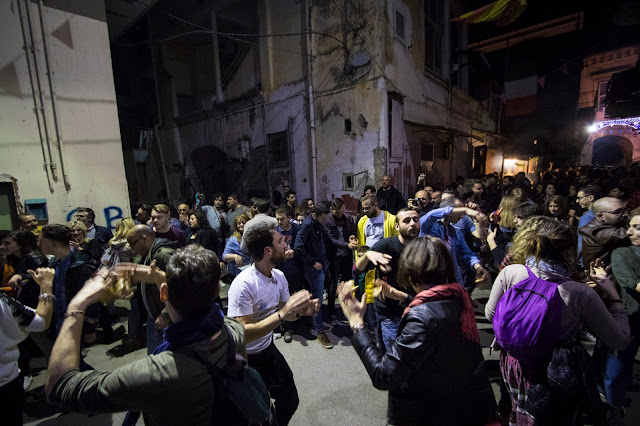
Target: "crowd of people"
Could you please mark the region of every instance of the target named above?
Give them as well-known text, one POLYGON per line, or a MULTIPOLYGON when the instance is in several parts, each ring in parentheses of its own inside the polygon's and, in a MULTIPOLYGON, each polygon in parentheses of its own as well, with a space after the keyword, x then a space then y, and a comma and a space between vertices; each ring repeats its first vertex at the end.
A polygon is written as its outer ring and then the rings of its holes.
POLYGON ((288 424, 300 403, 293 372, 273 341, 280 335, 287 344, 310 333, 324 350, 334 347, 327 331, 334 327, 351 327, 351 342, 376 388, 389 391, 388 420, 390 424, 483 425, 493 420, 509 424, 579 424, 584 413, 596 424, 622 425, 628 390, 639 388, 632 380, 633 361, 640 345, 640 167, 547 169, 535 175, 459 177, 448 186, 432 184, 421 174, 412 197, 406 200, 387 175, 379 188, 367 185, 357 205, 345 203, 352 197, 297 202, 296 191, 275 192, 272 199, 253 198, 244 206, 238 194, 213 194, 211 205, 201 193, 174 208, 164 204, 140 205, 133 217, 118 220, 113 231, 95 224, 95 212, 89 207, 77 207, 75 218, 66 224, 40 224, 29 211, 19 215, 21 228, 0 233, 0 266, 2 270, 0 392, 10 424, 22 424, 24 393, 31 385, 30 360, 43 354, 49 359, 47 383, 42 391, 51 402, 70 410, 90 413, 128 411, 124 424, 135 424, 141 414, 147 424, 288 424), (501 393, 496 403, 484 361, 475 316, 481 305, 470 297, 477 286, 492 290, 483 312, 496 333, 492 347, 500 352, 501 393), (148 355, 112 372, 98 372, 83 360, 83 347, 118 342, 111 353, 117 357, 145 347, 148 355), (118 319, 114 299, 129 300, 127 328, 111 326, 118 319), (579 342, 596 341, 592 357, 579 342), (220 298, 221 283, 229 286, 227 298, 220 298))

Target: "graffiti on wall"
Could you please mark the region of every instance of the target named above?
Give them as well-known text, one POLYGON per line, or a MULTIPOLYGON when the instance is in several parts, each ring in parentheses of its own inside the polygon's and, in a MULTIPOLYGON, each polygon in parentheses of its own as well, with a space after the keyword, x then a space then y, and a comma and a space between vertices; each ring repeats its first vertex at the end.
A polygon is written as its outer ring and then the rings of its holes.
MULTIPOLYGON (((115 228, 115 224, 118 220, 123 218, 123 211, 120 207, 114 206, 110 206, 103 209, 103 211, 106 223, 106 227, 112 230, 116 229, 115 228)), ((67 222, 75 218, 75 216, 77 209, 74 209, 68 213, 66 219, 67 222)))

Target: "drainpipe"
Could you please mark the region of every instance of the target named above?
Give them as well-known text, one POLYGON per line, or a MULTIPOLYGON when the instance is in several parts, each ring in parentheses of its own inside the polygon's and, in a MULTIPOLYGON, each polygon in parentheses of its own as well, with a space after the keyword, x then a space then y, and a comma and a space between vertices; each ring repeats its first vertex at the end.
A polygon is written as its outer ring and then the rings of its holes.
MULTIPOLYGON (((50 160, 49 165, 54 182, 58 182, 57 167, 54 161, 51 151, 51 142, 49 134, 45 110, 44 109, 44 99, 41 81, 40 80, 38 63, 34 45, 34 39, 33 28, 31 23, 30 4, 30 0, 24 0, 29 36, 29 48, 33 55, 34 72, 36 79, 38 95, 40 103, 39 109, 42 116, 43 127, 45 136, 48 154, 50 160)), ((21 4, 19 0, 17 4, 21 4)))
POLYGON ((305 13, 307 13, 306 26, 307 51, 308 85, 309 122, 310 133, 311 155, 312 162, 311 167, 312 194, 314 200, 318 200, 317 181, 317 163, 315 123, 315 118, 313 96, 312 60, 311 33, 311 8, 309 4, 309 0, 305 0, 305 13))
POLYGON ((164 181, 166 189, 168 204, 172 206, 172 200, 167 171, 166 170, 163 149, 160 142, 159 130, 159 126, 157 124, 154 128, 156 143, 158 147, 162 169, 164 181))
POLYGON ((70 191, 71 188, 68 176, 65 171, 65 167, 63 149, 63 142, 59 126, 56 102, 56 98, 52 75, 53 73, 50 63, 46 28, 43 10, 42 0, 38 0, 38 5, 39 19, 43 42, 43 48, 45 60, 46 73, 48 80, 49 89, 51 98, 51 104, 54 126, 56 137, 56 145, 60 160, 60 166, 64 184, 66 191, 70 191))
POLYGON ((53 186, 49 172, 49 164, 47 157, 47 153, 45 145, 45 140, 43 136, 43 131, 36 95, 31 64, 31 59, 29 53, 29 45, 25 28, 24 16, 20 1, 17 1, 21 26, 21 30, 24 44, 23 48, 25 52, 25 56, 27 65, 34 108, 33 110, 37 121, 38 131, 43 157, 43 167, 46 174, 50 193, 54 192, 53 186))
POLYGON ((163 118, 161 105, 160 92, 158 78, 157 50, 154 47, 153 43, 152 20, 149 12, 147 12, 148 34, 149 44, 151 52, 153 76, 154 78, 154 86, 156 98, 156 105, 158 117, 158 122, 154 125, 155 141, 158 147, 162 172, 167 196, 167 204, 172 205, 172 200, 165 160, 162 145, 160 138, 160 129, 163 124, 163 118))

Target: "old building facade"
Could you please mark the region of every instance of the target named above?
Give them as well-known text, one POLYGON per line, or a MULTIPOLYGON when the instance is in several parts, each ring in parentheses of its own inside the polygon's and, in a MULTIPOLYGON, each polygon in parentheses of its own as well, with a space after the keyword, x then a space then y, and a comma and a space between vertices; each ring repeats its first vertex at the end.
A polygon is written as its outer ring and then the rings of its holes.
POLYGON ((469 96, 463 58, 451 53, 465 47, 465 27, 450 22, 451 17, 465 10, 455 1, 381 0, 317 1, 284 0, 275 1, 198 2, 198 9, 191 1, 179 6, 160 1, 124 36, 112 41, 118 48, 114 61, 124 150, 132 200, 145 201, 166 197, 173 203, 193 197, 194 193, 237 192, 244 198, 257 195, 268 197, 288 186, 298 191, 298 198, 330 199, 347 194, 358 198, 366 184, 379 185, 384 174, 391 174, 403 195, 411 194, 419 173, 426 173, 428 182, 448 184, 458 175, 471 175, 473 167, 482 172, 483 150, 496 126, 487 109, 469 96))

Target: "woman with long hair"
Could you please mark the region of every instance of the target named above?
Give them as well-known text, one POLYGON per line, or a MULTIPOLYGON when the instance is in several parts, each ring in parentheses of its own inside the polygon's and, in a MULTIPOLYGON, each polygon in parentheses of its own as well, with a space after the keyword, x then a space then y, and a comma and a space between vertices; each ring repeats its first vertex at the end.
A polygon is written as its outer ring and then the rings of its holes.
POLYGON ((218 253, 218 237, 216 231, 210 227, 206 214, 203 210, 197 209, 190 212, 189 221, 191 232, 187 239, 187 245, 194 244, 198 244, 207 249, 214 251, 219 258, 220 253, 218 253))
MULTIPOLYGON (((559 284, 557 291, 561 300, 561 311, 553 329, 555 346, 575 344, 578 340, 581 328, 586 327, 606 346, 614 350, 625 348, 629 341, 629 327, 627 316, 615 286, 606 275, 591 276, 603 294, 602 299, 591 286, 571 280, 571 274, 577 263, 576 257, 577 235, 572 227, 549 217, 535 216, 528 219, 516 233, 510 252, 513 264, 504 268, 494 282, 489 299, 485 307, 486 318, 492 322, 501 298, 515 285, 531 278, 530 273, 540 279, 559 284)), ((509 389, 512 403, 511 423, 521 425, 537 424, 534 415, 527 411, 526 403, 529 387, 538 382, 537 378, 546 376, 547 362, 530 364, 516 358, 502 349, 500 363, 503 379, 509 389)), ((564 405, 553 407, 555 424, 573 424, 579 401, 562 399, 564 405)))
POLYGON ((549 197, 545 205, 545 215, 563 223, 568 223, 568 209, 567 200, 565 196, 559 195, 553 195, 549 197))
POLYGON ((102 257, 102 248, 100 242, 96 239, 87 239, 87 229, 84 223, 78 220, 71 220, 66 225, 71 231, 72 240, 70 241, 70 245, 75 248, 86 251, 94 260, 100 262, 102 257))
POLYGON ((133 251, 127 242, 126 236, 129 230, 135 226, 135 221, 131 218, 122 218, 117 221, 115 227, 115 235, 109 240, 107 248, 101 259, 101 264, 104 266, 114 266, 115 263, 124 262, 132 262, 134 255, 133 251))
MULTIPOLYGON (((5 258, 8 265, 13 268, 14 274, 20 274, 25 282, 19 290, 17 299, 22 305, 35 309, 39 303, 40 286, 27 271, 35 271, 39 268, 46 268, 49 264, 48 258, 43 254, 38 245, 38 238, 31 231, 21 230, 16 230, 8 233, 0 242, 0 252, 5 258)), ((21 378, 25 390, 29 388, 33 379, 31 375, 30 360, 43 352, 30 337, 26 336, 18 345, 19 353, 18 363, 21 378)))
MULTIPOLYGON (((115 354, 121 356, 125 354, 145 347, 144 318, 141 312, 145 312, 145 308, 141 298, 139 288, 132 288, 133 296, 129 299, 130 305, 130 309, 128 315, 128 332, 122 339, 122 345, 118 346, 112 350, 115 354)), ((109 240, 107 248, 101 258, 101 267, 113 267, 120 263, 132 262, 135 255, 126 238, 127 232, 136 225, 132 218, 121 218, 116 223, 114 236, 109 240)))
POLYGON ((538 203, 546 206, 551 196, 555 195, 557 190, 556 186, 557 184, 555 180, 551 180, 543 187, 545 188, 544 193, 540 194, 538 197, 535 201, 538 203))
POLYGON ((222 258, 228 264, 227 268, 228 274, 234 278, 236 276, 241 272, 240 268, 250 263, 250 256, 242 250, 241 245, 242 237, 244 230, 244 226, 250 218, 246 213, 236 217, 233 224, 233 233, 227 240, 222 258))
POLYGON ((374 338, 363 324, 366 307, 366 294, 359 302, 353 295, 353 286, 344 282, 340 289, 340 301, 353 332, 352 342, 376 389, 389 390, 388 409, 388 423, 396 425, 415 424, 446 425, 485 425, 495 408, 495 402, 484 363, 472 304, 469 295, 460 284, 455 283, 453 260, 444 242, 432 237, 416 239, 406 246, 399 259, 398 279, 399 285, 416 290, 416 297, 383 284, 383 295, 408 303, 399 326, 397 336, 389 351, 383 353, 377 346, 374 338))
POLYGON ((38 237, 29 231, 23 230, 18 230, 9 232, 0 242, 0 252, 5 256, 7 264, 13 268, 15 274, 19 274, 25 277, 29 277, 27 282, 22 287, 18 296, 18 300, 26 306, 33 308, 37 306, 40 289, 36 282, 28 275, 26 271, 48 266, 49 261, 39 248, 38 243, 38 237))

